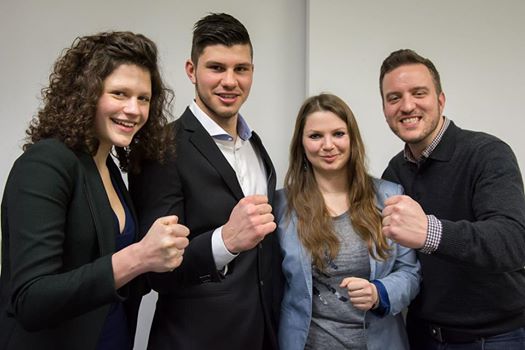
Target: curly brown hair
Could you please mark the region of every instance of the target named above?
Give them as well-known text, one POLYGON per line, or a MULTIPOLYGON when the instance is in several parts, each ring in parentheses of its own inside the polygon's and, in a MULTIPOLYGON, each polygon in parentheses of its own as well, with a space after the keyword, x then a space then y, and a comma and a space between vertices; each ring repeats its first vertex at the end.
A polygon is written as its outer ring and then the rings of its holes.
POLYGON ((98 100, 102 94, 104 81, 116 68, 123 64, 133 64, 147 69, 150 73, 152 93, 148 119, 144 126, 136 133, 130 145, 126 148, 115 147, 120 167, 123 171, 138 171, 141 159, 152 159, 162 162, 173 149, 172 135, 166 126, 172 115, 170 110, 174 95, 172 90, 166 87, 161 77, 158 62, 158 52, 155 43, 143 35, 125 31, 126 32, 105 32, 89 36, 77 37, 70 48, 65 49, 54 65, 50 78, 49 86, 42 90, 43 106, 32 120, 26 132, 27 136, 24 151, 30 145, 46 138, 57 138, 73 150, 88 152, 92 155, 96 154, 99 143, 94 130, 94 122, 98 100))

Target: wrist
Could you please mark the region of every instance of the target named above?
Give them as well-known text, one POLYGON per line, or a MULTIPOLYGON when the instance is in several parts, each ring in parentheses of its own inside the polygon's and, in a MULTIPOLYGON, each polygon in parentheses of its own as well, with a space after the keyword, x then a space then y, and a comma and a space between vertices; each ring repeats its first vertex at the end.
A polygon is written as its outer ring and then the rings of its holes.
POLYGON ((233 228, 228 227, 226 223, 225 225, 220 228, 221 232, 220 237, 224 246, 224 247, 228 252, 229 253, 233 255, 237 255, 238 253, 234 244, 233 239, 234 235, 233 232, 233 228))
POLYGON ((118 289, 139 275, 145 272, 143 264, 141 263, 142 259, 140 258, 141 250, 135 243, 117 252, 112 255, 112 265, 115 284, 116 289, 118 289))
POLYGON ((125 257, 129 270, 135 277, 141 274, 145 273, 149 271, 149 267, 147 263, 148 260, 145 255, 146 249, 143 245, 142 241, 140 241, 130 245, 119 252, 125 253, 125 257))
POLYGON ((380 303, 380 299, 379 294, 375 285, 376 284, 371 283, 373 287, 375 300, 373 304, 371 309, 373 310, 378 308, 380 303))

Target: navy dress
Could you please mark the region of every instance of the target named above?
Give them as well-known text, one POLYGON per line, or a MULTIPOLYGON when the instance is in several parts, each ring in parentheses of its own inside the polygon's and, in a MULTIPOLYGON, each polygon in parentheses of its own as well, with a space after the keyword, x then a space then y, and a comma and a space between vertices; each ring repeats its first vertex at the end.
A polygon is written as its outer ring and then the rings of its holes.
MULTIPOLYGON (((100 335, 97 350, 117 350, 132 349, 133 345, 133 340, 128 325, 127 317, 123 303, 119 301, 112 304, 100 335)), ((124 208, 126 220, 123 232, 119 233, 119 223, 116 215, 114 213, 116 245, 116 252, 132 244, 135 240, 136 226, 131 212, 117 186, 113 183, 115 189, 124 208)))

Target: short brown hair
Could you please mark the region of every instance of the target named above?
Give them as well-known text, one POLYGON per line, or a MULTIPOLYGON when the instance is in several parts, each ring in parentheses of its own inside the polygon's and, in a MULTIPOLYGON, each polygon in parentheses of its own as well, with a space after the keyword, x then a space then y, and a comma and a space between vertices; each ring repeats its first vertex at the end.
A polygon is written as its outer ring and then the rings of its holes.
POLYGON ((437 94, 441 94, 442 88, 439 73, 433 63, 427 58, 421 56, 411 49, 401 49, 391 53, 383 62, 381 66, 379 81, 381 97, 383 98, 383 94, 382 83, 385 75, 397 68, 404 65, 415 64, 422 64, 426 66, 432 77, 437 94))
POLYGON ((229 47, 240 44, 240 45, 247 44, 250 46, 250 54, 253 59, 253 47, 247 30, 241 22, 229 14, 223 13, 212 13, 200 19, 195 25, 193 33, 191 55, 191 59, 196 65, 199 58, 207 46, 216 45, 223 45, 229 47))

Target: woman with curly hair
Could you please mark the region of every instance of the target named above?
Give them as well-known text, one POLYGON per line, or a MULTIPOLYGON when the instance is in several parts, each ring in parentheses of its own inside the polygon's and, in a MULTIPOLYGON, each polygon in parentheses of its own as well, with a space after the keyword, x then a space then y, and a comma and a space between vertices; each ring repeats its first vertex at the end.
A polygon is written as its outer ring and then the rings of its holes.
POLYGON ((281 350, 318 349, 407 349, 408 345, 401 312, 418 293, 420 280, 419 265, 414 252, 387 239, 381 232, 383 202, 388 196, 401 193, 401 187, 396 184, 372 178, 366 171, 364 146, 354 115, 346 103, 335 95, 321 94, 306 100, 299 111, 290 148, 290 164, 285 179, 284 190, 277 191, 276 202, 277 233, 283 255, 282 269, 286 280, 281 312, 279 340, 281 350))
POLYGON ((159 218, 139 242, 134 210, 119 170, 113 160, 112 149, 122 170, 139 171, 138 163, 145 158, 162 161, 168 155, 169 135, 164 132, 173 92, 165 87, 159 72, 156 45, 143 35, 126 32, 108 32, 77 38, 55 63, 49 86, 42 91, 43 106, 29 126, 24 152, 15 162, 7 181, 2 202, 2 264, 0 292, 0 349, 132 349, 140 297, 149 290, 141 275, 148 271, 169 272, 181 264, 183 252, 188 243, 186 227, 178 224, 175 216, 159 218))

